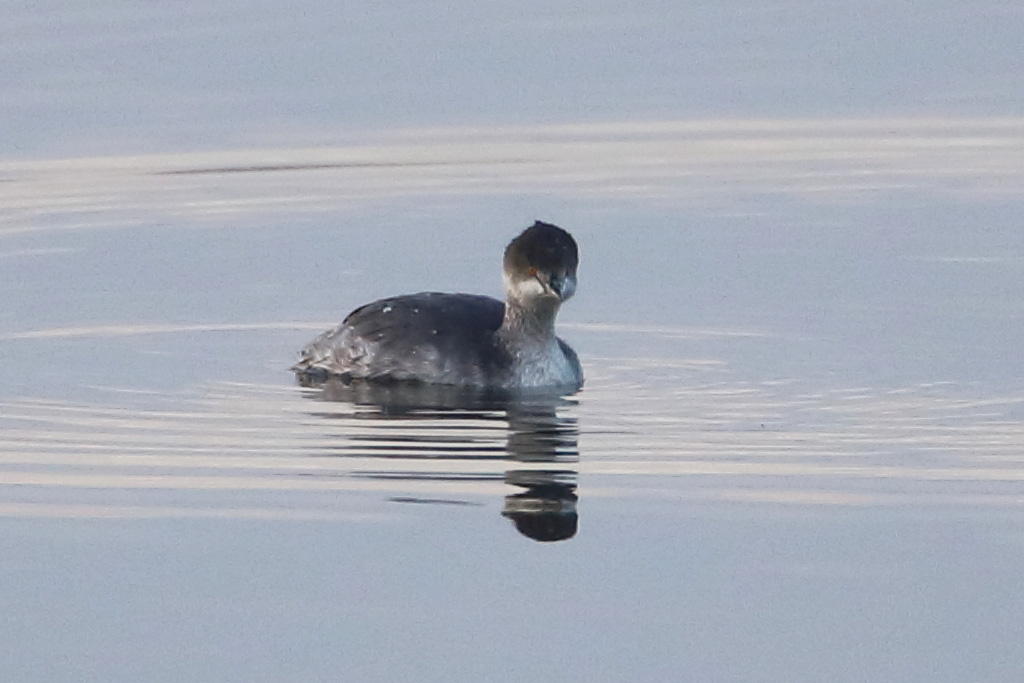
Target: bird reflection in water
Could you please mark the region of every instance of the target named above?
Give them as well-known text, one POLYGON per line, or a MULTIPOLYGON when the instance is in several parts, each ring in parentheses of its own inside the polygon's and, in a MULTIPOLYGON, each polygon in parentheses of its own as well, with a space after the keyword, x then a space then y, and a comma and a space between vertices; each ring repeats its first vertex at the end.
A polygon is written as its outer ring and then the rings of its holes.
MULTIPOLYGON (((572 399, 554 394, 533 393, 527 394, 434 385, 347 383, 333 377, 325 382, 300 381, 303 386, 319 390, 305 394, 308 398, 350 404, 358 410, 351 414, 325 413, 321 416, 342 419, 387 421, 389 429, 349 436, 345 443, 330 450, 340 455, 386 458, 388 462, 403 458, 444 462, 503 460, 523 464, 498 475, 482 475, 459 472, 385 471, 363 472, 358 475, 380 479, 471 481, 500 479, 519 491, 506 497, 502 513, 522 535, 543 543, 571 539, 577 532, 577 471, 569 465, 578 462, 578 429, 576 419, 557 415, 558 409, 576 404, 572 399), (465 436, 439 435, 446 422, 458 430, 467 424, 480 428, 465 436), (527 466, 540 464, 560 465, 549 467, 527 466)), ((426 500, 404 497, 391 499, 397 502, 459 502, 426 500)))

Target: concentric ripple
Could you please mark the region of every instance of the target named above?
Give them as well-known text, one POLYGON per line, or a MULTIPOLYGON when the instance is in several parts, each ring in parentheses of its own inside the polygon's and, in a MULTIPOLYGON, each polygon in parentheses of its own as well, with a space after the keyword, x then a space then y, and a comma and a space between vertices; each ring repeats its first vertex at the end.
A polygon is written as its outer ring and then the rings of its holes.
MULTIPOLYGON (((321 389, 222 382, 201 388, 189 396, 163 397, 173 405, 163 408, 134 408, 116 391, 107 391, 105 403, 76 404, 28 397, 0 405, 0 514, 22 516, 186 516, 327 517, 401 514, 402 502, 502 507, 503 513, 521 520, 564 519, 570 511, 575 529, 576 501, 612 497, 641 503, 659 500, 706 504, 916 505, 1024 511, 1021 396, 973 397, 954 385, 934 384, 883 390, 866 387, 814 390, 797 382, 704 382, 687 363, 664 363, 658 373, 634 373, 628 359, 586 359, 593 370, 588 388, 575 398, 523 405, 431 406, 340 399, 321 389)), ((537 533, 558 536, 549 526, 537 533)))

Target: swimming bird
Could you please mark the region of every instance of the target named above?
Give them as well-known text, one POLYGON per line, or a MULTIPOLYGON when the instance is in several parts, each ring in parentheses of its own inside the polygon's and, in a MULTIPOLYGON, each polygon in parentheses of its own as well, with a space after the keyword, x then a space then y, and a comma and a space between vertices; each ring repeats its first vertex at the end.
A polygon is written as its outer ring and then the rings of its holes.
POLYGON ((338 327, 315 338, 301 352, 301 359, 292 369, 305 381, 338 377, 345 382, 432 384, 507 390, 534 389, 578 390, 583 384, 583 372, 576 352, 555 334, 555 319, 561 305, 574 295, 577 283, 578 247, 573 237, 559 226, 538 221, 511 241, 504 251, 503 274, 505 301, 474 294, 424 292, 381 299, 353 310, 338 327))

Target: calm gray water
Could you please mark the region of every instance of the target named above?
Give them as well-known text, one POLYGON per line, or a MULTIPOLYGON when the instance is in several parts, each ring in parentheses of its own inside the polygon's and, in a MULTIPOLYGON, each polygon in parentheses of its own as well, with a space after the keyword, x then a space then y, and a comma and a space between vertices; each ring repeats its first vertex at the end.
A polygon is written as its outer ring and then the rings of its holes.
POLYGON ((0 678, 13 681, 922 681, 1019 681, 1024 554, 1024 92, 1019 71, 1022 12, 1015 3, 728 4, 714 6, 585 4, 509 6, 332 5, 166 8, 100 3, 86 9, 13 3, 6 9, 0 147, 0 678), (500 294, 500 257, 506 241, 537 218, 571 229, 581 246, 580 290, 560 315, 560 332, 581 353, 588 384, 577 396, 513 404, 462 404, 449 395, 360 395, 296 385, 287 369, 304 342, 371 298, 426 289, 500 294))

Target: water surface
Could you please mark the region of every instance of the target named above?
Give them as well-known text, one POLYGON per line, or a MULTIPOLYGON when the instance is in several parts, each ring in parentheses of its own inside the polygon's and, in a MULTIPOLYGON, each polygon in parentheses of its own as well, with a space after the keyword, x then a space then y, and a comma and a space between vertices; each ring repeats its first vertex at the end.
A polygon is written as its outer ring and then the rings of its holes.
POLYGON ((1019 9, 1007 3, 946 3, 835 12, 821 5, 623 8, 613 4, 467 12, 453 33, 448 9, 309 6, 306 13, 205 7, 189 19, 164 9, 17 7, 8 12, 0 196, 0 623, 0 673, 16 681, 475 681, 479 680, 1016 681, 1021 668, 1024 538, 1024 283, 1024 120, 1019 117, 1019 9), (580 352, 588 382, 578 395, 523 402, 467 401, 446 391, 412 397, 298 386, 286 369, 307 340, 371 298, 427 289, 500 294, 500 254, 508 240, 536 218, 566 226, 581 243, 580 291, 560 315, 560 333, 580 352))

